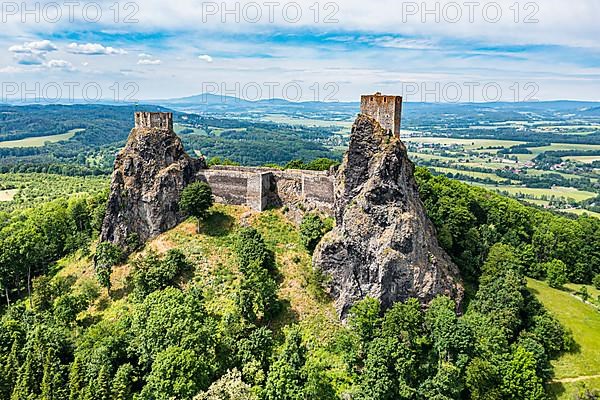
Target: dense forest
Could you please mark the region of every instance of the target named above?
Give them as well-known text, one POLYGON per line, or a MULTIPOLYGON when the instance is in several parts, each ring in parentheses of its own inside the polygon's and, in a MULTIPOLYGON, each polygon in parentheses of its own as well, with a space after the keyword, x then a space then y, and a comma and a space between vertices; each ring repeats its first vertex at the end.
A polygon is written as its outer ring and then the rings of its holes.
POLYGON ((333 153, 319 141, 328 140, 329 134, 324 134, 322 129, 317 131, 321 133, 317 138, 316 134, 317 130, 309 128, 295 128, 283 126, 268 129, 257 127, 247 127, 243 132, 232 130, 223 132, 219 136, 191 134, 181 136, 186 149, 191 150, 195 149, 208 157, 220 157, 232 160, 244 165, 262 165, 266 163, 283 164, 295 159, 311 160, 317 158, 322 158, 336 156, 341 159, 342 152, 333 153))
POLYGON ((479 276, 484 259, 482 258, 495 243, 502 243, 513 248, 521 264, 521 272, 529 277, 540 278, 546 277, 546 268, 556 260, 566 265, 565 274, 569 281, 579 283, 590 283, 594 276, 600 273, 600 220, 592 217, 569 218, 523 205, 517 201, 490 192, 484 189, 470 186, 441 176, 434 177, 426 169, 418 168, 417 177, 420 185, 421 195, 430 216, 437 228, 440 242, 461 268, 462 276, 468 279, 479 276))
MULTIPOLYGON (((354 306, 346 325, 322 321, 318 327, 286 317, 286 305, 278 291, 282 272, 274 254, 277 243, 268 242, 254 226, 240 226, 227 233, 205 222, 206 234, 228 245, 237 263, 235 277, 213 276, 201 280, 193 274, 205 265, 175 247, 161 254, 151 251, 135 254, 126 261, 114 246, 94 243, 104 209, 104 196, 80 196, 1 216, 0 238, 0 279, 4 298, 0 323, 0 398, 13 400, 50 399, 267 399, 544 399, 549 397, 546 385, 552 377, 551 359, 576 348, 570 334, 552 317, 526 288, 525 276, 544 277, 557 286, 568 281, 589 282, 600 273, 600 220, 588 218, 569 219, 529 207, 490 192, 417 169, 417 176, 422 198, 438 232, 440 242, 458 264, 468 289, 464 304, 457 305, 447 297, 437 297, 425 312, 416 301, 410 300, 383 311, 376 300, 368 298, 354 306), (127 263, 125 288, 116 290, 109 285, 112 267, 127 263), (215 308, 209 305, 216 294, 213 288, 225 286, 229 291, 227 307, 215 308), (89 261, 94 260, 96 272, 75 284, 75 278, 89 261), (59 273, 68 267, 75 275, 59 273)), ((309 213, 296 234, 308 254, 331 225, 309 213)), ((309 291, 325 306, 328 302, 320 286, 325 278, 314 273, 314 288, 309 291)), ((275 210, 267 218, 278 218, 275 210)))
MULTIPOLYGON (((33 173, 55 173, 72 176, 101 175, 111 173, 115 155, 124 144, 133 125, 133 113, 139 109, 150 111, 170 111, 161 107, 144 105, 139 108, 134 106, 84 105, 63 106, 59 105, 31 105, 27 106, 0 106, 0 142, 19 139, 63 134, 74 129, 80 129, 71 139, 36 147, 12 147, 0 148, 0 172, 33 173)), ((280 164, 296 159, 312 159, 322 157, 341 157, 341 153, 332 152, 328 146, 343 142, 340 135, 335 134, 336 128, 315 128, 273 123, 211 117, 174 112, 174 122, 196 127, 204 133, 197 133, 189 128, 181 130, 180 134, 187 151, 193 155, 198 152, 210 157, 227 158, 246 165, 261 165, 268 162, 280 164)))

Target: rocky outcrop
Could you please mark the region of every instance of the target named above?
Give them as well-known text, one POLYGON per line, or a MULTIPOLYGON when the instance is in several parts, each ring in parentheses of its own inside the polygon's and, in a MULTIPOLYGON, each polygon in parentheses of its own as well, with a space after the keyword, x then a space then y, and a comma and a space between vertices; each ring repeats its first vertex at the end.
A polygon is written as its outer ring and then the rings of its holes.
POLYGON ((355 302, 368 296, 379 299, 385 309, 395 302, 414 297, 425 305, 438 295, 444 294, 461 301, 463 293, 458 269, 438 244, 434 227, 425 213, 413 175, 414 166, 408 158, 405 146, 397 136, 387 134, 376 120, 361 113, 354 123, 349 149, 338 172, 335 203, 336 227, 326 235, 316 249, 313 260, 314 266, 330 277, 330 294, 341 317, 345 318, 349 309, 355 302))
POLYGON ((196 179, 196 173, 206 166, 203 159, 193 159, 186 154, 179 138, 171 129, 138 128, 132 130, 125 147, 117 156, 111 182, 109 200, 101 234, 101 241, 109 241, 131 252, 136 243, 142 244, 148 239, 176 226, 182 219, 178 209, 180 194, 184 187, 196 179))

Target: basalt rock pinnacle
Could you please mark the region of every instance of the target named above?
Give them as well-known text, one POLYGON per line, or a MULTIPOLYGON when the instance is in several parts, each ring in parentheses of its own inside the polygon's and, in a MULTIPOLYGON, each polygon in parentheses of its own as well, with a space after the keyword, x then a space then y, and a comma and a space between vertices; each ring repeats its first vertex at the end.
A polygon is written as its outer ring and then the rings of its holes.
POLYGON ((336 227, 326 235, 316 249, 313 260, 314 267, 330 277, 329 290, 340 316, 344 319, 352 305, 359 300, 369 296, 379 299, 384 309, 412 297, 417 298, 425 307, 436 295, 447 295, 461 302, 463 292, 458 269, 438 243, 434 227, 426 215, 413 174, 414 166, 408 157, 406 148, 399 138, 386 132, 376 120, 360 113, 354 124, 349 149, 337 174, 335 211, 336 227))
POLYGON ((101 234, 101 241, 109 241, 131 252, 137 243, 141 244, 151 238, 176 226, 183 219, 177 208, 181 192, 188 184, 196 180, 197 171, 206 167, 204 159, 194 159, 187 155, 179 138, 168 125, 161 127, 137 126, 132 130, 125 147, 117 156, 111 182, 109 200, 101 234))

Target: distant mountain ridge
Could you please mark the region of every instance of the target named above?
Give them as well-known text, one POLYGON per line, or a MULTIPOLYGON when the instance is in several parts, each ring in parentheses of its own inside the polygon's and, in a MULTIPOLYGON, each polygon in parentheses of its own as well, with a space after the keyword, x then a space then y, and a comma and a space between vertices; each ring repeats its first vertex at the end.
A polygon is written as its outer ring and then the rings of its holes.
MULTIPOLYGON (((353 102, 333 101, 329 102, 317 101, 307 101, 297 102, 279 98, 255 100, 253 101, 231 96, 204 93, 197 95, 179 98, 145 101, 141 102, 155 104, 185 112, 195 112, 221 114, 236 114, 240 113, 273 114, 279 113, 290 114, 299 113, 304 115, 317 114, 337 114, 352 117, 359 112, 360 102, 353 102)), ((471 103, 449 103, 405 102, 409 112, 421 113, 432 111, 439 113, 459 113, 461 109, 467 108, 471 111, 496 109, 505 111, 536 112, 554 112, 564 114, 573 114, 584 117, 600 116, 600 102, 561 100, 551 101, 509 102, 471 103)))
MULTIPOLYGON (((146 99, 135 102, 116 101, 108 99, 91 102, 80 99, 62 102, 40 100, 36 101, 15 101, 1 102, 0 106, 58 105, 82 105, 135 106, 139 108, 160 106, 183 112, 233 113, 246 112, 266 112, 275 113, 279 111, 328 112, 337 112, 341 114, 356 114, 360 107, 360 102, 328 101, 292 101, 281 98, 250 100, 237 97, 210 93, 200 94, 177 98, 155 99, 146 99)), ((449 103, 415 102, 404 100, 405 104, 415 111, 425 111, 434 109, 439 112, 450 110, 455 111, 462 108, 480 109, 504 109, 502 110, 573 112, 596 116, 600 115, 600 101, 555 100, 545 101, 515 102, 475 102, 449 103)))

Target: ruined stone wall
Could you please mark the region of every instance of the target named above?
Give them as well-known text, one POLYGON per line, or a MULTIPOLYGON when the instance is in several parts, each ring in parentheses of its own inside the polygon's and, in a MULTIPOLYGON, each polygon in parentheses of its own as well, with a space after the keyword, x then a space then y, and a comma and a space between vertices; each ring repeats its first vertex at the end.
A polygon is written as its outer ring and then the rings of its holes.
POLYGON ((373 95, 365 95, 361 96, 361 113, 370 116, 380 123, 381 126, 390 134, 400 137, 400 128, 401 118, 402 100, 402 96, 387 96, 377 93, 373 95))
POLYGON ((332 172, 293 170, 282 171, 277 169, 258 167, 218 166, 204 170, 198 172, 198 178, 210 184, 217 202, 225 204, 240 205, 246 205, 260 212, 269 207, 286 207, 310 211, 319 211, 329 215, 333 214, 334 194, 334 177, 332 172))
POLYGON ((169 112, 135 112, 135 128, 144 129, 152 129, 152 128, 173 131, 173 114, 169 112))
POLYGON ((198 171, 198 176, 201 180, 206 182, 210 185, 216 202, 225 204, 236 205, 246 205, 248 196, 248 182, 252 175, 256 175, 245 171, 224 171, 209 169, 198 171))

